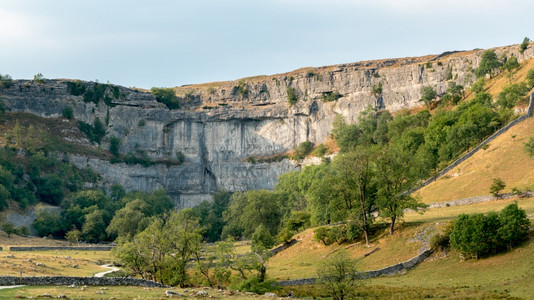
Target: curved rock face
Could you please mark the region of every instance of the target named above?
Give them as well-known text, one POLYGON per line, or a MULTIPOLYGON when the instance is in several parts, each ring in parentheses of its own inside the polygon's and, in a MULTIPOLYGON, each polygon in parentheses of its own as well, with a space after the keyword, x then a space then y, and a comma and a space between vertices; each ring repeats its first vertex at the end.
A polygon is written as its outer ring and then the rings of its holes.
MULTIPOLYGON (((160 163, 147 167, 138 165, 114 164, 100 159, 71 155, 71 161, 80 166, 89 166, 110 182, 123 184, 127 190, 144 190, 149 192, 163 187, 180 207, 192 206, 205 199, 209 200, 214 192, 221 188, 232 192, 254 189, 272 189, 279 174, 300 168, 297 163, 288 161, 252 163, 260 158, 284 154, 305 140, 317 144, 325 141, 331 132, 333 121, 338 113, 349 122, 356 122, 360 112, 369 106, 392 111, 419 106, 421 86, 432 86, 441 95, 447 88, 449 76, 460 85, 468 86, 476 79, 471 71, 478 65, 483 50, 449 54, 438 57, 434 56, 365 62, 299 70, 285 74, 244 79, 240 81, 217 83, 176 88, 182 107, 178 110, 169 110, 150 93, 121 87, 114 87, 120 94, 113 96, 111 87, 106 93, 113 104, 108 106, 101 100, 98 105, 84 102, 82 96, 73 96, 68 92, 66 80, 48 80, 44 85, 18 79, 10 88, 0 88, 1 98, 7 111, 32 113, 47 118, 60 117, 64 107, 72 106, 76 120, 92 123, 97 117, 102 121, 107 120, 107 131, 101 147, 107 150, 110 136, 120 137, 120 153, 143 152, 154 160, 165 161, 174 160, 180 151, 186 158, 182 165, 160 163), (288 105, 288 89, 297 91, 298 101, 293 105, 288 105), (322 101, 330 94, 339 94, 339 99, 329 102, 322 101), (382 83, 382 94, 372 94, 372 89, 382 83)), ((520 55, 515 45, 496 49, 497 54, 516 55, 520 61, 531 58, 534 54, 532 46, 520 55)), ((85 83, 89 88, 95 83, 85 83)))

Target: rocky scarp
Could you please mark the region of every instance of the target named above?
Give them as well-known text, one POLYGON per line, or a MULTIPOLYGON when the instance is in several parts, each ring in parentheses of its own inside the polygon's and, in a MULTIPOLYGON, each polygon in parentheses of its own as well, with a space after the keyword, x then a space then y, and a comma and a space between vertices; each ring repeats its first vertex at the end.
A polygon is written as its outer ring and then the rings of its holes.
MULTIPOLYGON (((75 80, 48 80, 43 83, 26 80, 15 80, 10 87, 0 87, 0 98, 7 112, 26 112, 46 118, 60 118, 65 107, 72 106, 75 119, 91 124, 98 118, 106 125, 106 134, 100 146, 107 150, 111 136, 120 139, 120 154, 141 153, 157 163, 149 166, 115 163, 105 159, 74 154, 69 154, 69 160, 81 167, 88 166, 99 173, 110 183, 120 183, 128 190, 152 191, 163 187, 179 207, 192 206, 211 196, 218 188, 233 192, 254 189, 272 189, 279 174, 300 168, 299 164, 287 159, 266 161, 261 158, 280 156, 306 140, 316 144, 326 142, 337 114, 341 115, 349 122, 356 122, 360 112, 369 106, 393 111, 420 106, 421 86, 433 86, 439 95, 444 93, 450 80, 468 87, 475 79, 473 71, 478 65, 483 49, 421 57, 362 62, 317 68, 307 68, 283 74, 246 78, 241 80, 179 87, 175 89, 182 108, 170 110, 147 91, 109 85, 105 93, 105 101, 85 102, 83 96, 69 90, 68 83, 75 80), (186 158, 182 164, 173 163, 178 154, 186 158), (295 103, 291 105, 287 99, 292 97, 295 103)), ((520 62, 534 56, 534 51, 531 46, 521 55, 517 45, 495 48, 497 55, 516 56, 520 62)), ((83 82, 88 90, 96 83, 83 82)), ((88 147, 98 147, 85 141, 88 147)))

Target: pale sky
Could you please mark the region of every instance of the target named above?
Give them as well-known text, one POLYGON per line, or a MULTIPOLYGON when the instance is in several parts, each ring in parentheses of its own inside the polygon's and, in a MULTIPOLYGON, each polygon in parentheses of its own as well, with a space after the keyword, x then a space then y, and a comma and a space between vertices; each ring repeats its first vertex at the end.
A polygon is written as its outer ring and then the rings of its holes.
POLYGON ((527 36, 534 40, 534 0, 262 0, 130 0, 126 1, 112 0, 0 0, 0 74, 10 74, 14 79, 30 79, 39 71, 47 78, 69 78, 113 83, 131 87, 176 86, 187 84, 238 79, 243 77, 281 73, 308 66, 320 66, 365 60, 436 54, 452 50, 464 50, 518 44, 527 36))

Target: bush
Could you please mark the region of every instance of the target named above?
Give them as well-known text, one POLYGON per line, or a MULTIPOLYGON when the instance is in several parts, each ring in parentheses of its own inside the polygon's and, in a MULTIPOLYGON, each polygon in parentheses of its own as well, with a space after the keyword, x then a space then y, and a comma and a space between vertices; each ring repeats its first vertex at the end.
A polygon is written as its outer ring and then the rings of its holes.
POLYGON ((498 96, 497 102, 501 107, 512 108, 516 105, 519 100, 527 94, 529 90, 526 84, 523 82, 521 83, 511 84, 504 87, 498 96))
POLYGON ((63 117, 70 120, 71 118, 72 120, 74 116, 73 109, 71 106, 68 106, 64 108, 62 112, 63 117))
POLYGON ((485 79, 484 77, 480 77, 473 83, 471 87, 471 91, 477 94, 484 91, 485 79))
MULTIPOLYGON (((323 94, 322 99, 323 102, 328 102, 337 101, 340 97, 341 99, 341 94, 340 94, 336 91, 332 91, 334 92, 328 92, 323 94)), ((379 85, 380 93, 380 95, 382 91, 382 87, 381 83, 379 85)))
POLYGON ((301 143, 296 147, 294 149, 294 153, 293 158, 296 160, 301 160, 305 158, 313 149, 313 145, 311 142, 307 141, 301 143))
POLYGON ((119 157, 120 141, 120 139, 114 136, 113 135, 110 139, 110 142, 109 149, 111 153, 112 154, 116 157, 119 157))
POLYGON ((528 47, 530 43, 530 39, 527 37, 525 37, 520 45, 520 53, 523 53, 528 47))
POLYGON ((280 289, 278 282, 272 279, 261 282, 259 276, 252 276, 244 280, 240 278, 235 280, 230 284, 230 288, 236 290, 248 292, 251 292, 262 295, 268 292, 276 291, 280 289))
POLYGON ((16 229, 16 232, 17 230, 16 234, 24 236, 28 236, 30 233, 28 227, 24 226, 21 226, 16 229))
POLYGON ((511 71, 515 69, 519 68, 520 65, 516 57, 515 56, 511 56, 506 62, 503 67, 504 67, 505 70, 511 71))
POLYGON ((287 99, 289 104, 292 105, 293 105, 298 102, 298 94, 296 89, 291 87, 288 87, 287 90, 287 99))
POLYGON ((7 74, 4 75, 0 74, 0 87, 7 88, 11 87, 13 85, 13 81, 11 76, 7 74))
POLYGON ((534 157, 534 136, 531 136, 528 141, 529 142, 524 143, 524 145, 523 149, 529 156, 530 157, 534 157))
POLYGON ((100 120, 99 118, 95 118, 93 125, 91 125, 82 121, 78 121, 78 126, 81 132, 85 133, 88 138, 91 142, 97 142, 99 145, 105 134, 106 130, 103 124, 100 120))
POLYGON ((76 82, 67 82, 67 89, 70 94, 70 95, 77 96, 83 95, 86 91, 86 84, 79 80, 74 81, 76 82))
POLYGON ((530 90, 531 89, 534 87, 534 69, 530 69, 527 74, 526 79, 527 88, 530 90))
POLYGON ((243 98, 247 97, 249 92, 247 84, 245 84, 245 82, 241 80, 235 88, 234 86, 234 94, 238 94, 241 98, 243 98))
POLYGON ((34 75, 33 80, 37 83, 42 84, 46 83, 46 79, 43 75, 42 73, 36 73, 38 74, 34 75))
POLYGON ((146 122, 144 119, 142 119, 138 121, 138 127, 142 127, 145 126, 146 122))
POLYGON ((328 238, 329 228, 327 227, 319 227, 315 229, 314 234, 314 240, 322 242, 324 245, 328 245, 331 244, 331 243, 328 238))
POLYGON ((183 164, 185 160, 185 156, 182 151, 177 151, 176 154, 176 159, 179 164, 183 164))
POLYGON ((530 222, 526 215, 525 211, 521 209, 515 203, 507 206, 500 213, 492 212, 486 215, 480 214, 463 215, 458 216, 454 223, 452 231, 450 235, 450 243, 452 247, 460 251, 461 254, 477 258, 497 253, 516 245, 527 239, 530 226, 530 222))
POLYGON ((150 91, 152 94, 156 96, 156 100, 164 104, 170 109, 178 109, 180 108, 180 104, 173 88, 161 88, 153 87, 150 91))

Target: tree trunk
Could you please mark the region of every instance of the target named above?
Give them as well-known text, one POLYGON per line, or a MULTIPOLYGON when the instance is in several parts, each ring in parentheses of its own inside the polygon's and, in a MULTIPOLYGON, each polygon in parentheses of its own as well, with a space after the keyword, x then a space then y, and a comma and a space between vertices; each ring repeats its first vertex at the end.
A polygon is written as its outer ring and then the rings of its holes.
POLYGON ((394 217, 391 217, 390 233, 390 235, 393 235, 394 233, 394 229, 396 218, 396 216, 392 216, 394 217))

